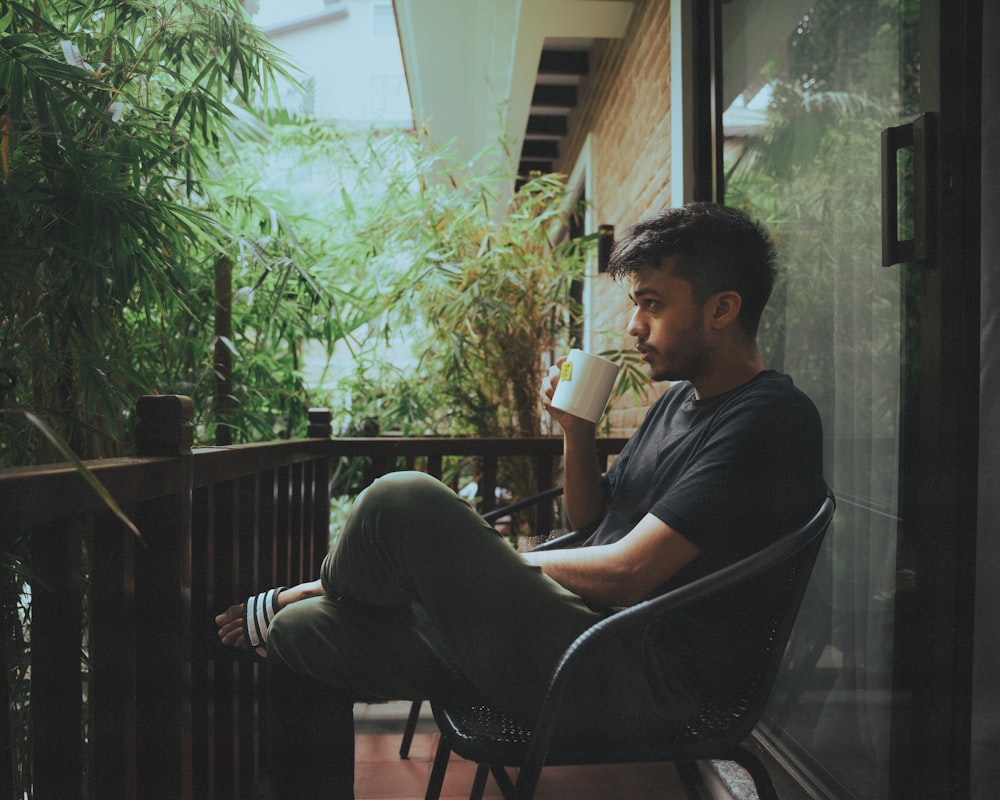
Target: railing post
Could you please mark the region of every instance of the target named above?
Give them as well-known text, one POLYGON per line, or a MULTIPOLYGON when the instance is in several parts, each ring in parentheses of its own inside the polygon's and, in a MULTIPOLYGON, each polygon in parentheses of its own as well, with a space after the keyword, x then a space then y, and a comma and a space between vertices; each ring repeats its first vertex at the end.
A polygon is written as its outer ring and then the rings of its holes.
POLYGON ((70 520, 38 527, 33 532, 31 542, 32 571, 31 668, 31 758, 34 795, 38 800, 82 798, 82 706, 80 661, 82 606, 80 521, 70 520))
MULTIPOLYGON (((553 458, 548 456, 541 456, 535 459, 535 470, 537 485, 537 491, 542 491, 553 486, 555 482, 554 479, 553 458)), ((555 525, 553 504, 549 501, 539 506, 536 517, 536 533, 544 539, 550 535, 555 525)))
POLYGON ((480 498, 480 504, 481 514, 490 511, 503 504, 497 502, 496 492, 498 479, 498 458, 496 453, 488 453, 483 456, 481 473, 478 490, 480 498))
POLYGON ((135 798, 135 772, 131 747, 136 735, 134 710, 135 674, 133 655, 135 651, 134 566, 136 542, 134 534, 108 511, 96 515, 88 546, 90 567, 89 622, 90 669, 88 711, 91 767, 89 775, 90 797, 110 797, 135 798))
POLYGON ((193 402, 187 396, 143 396, 136 405, 139 418, 135 439, 141 456, 174 456, 179 457, 173 485, 163 487, 162 495, 136 505, 133 518, 142 533, 144 546, 135 549, 136 788, 138 797, 168 800, 188 796, 184 785, 190 775, 191 700, 190 696, 191 616, 191 524, 193 472, 191 458, 193 402))
POLYGON ((308 423, 307 438, 322 438, 329 439, 332 435, 332 414, 330 410, 326 408, 310 408, 308 412, 308 423))
MULTIPOLYGON (((310 507, 311 511, 310 532, 306 571, 310 575, 318 575, 320 565, 329 547, 330 511, 330 477, 331 467, 329 458, 321 458, 312 462, 311 491, 310 507)), ((309 409, 309 438, 328 438, 332 437, 331 414, 330 409, 320 408, 309 409)))
POLYGON ((193 402, 190 397, 178 395, 148 395, 139 398, 136 409, 139 420, 135 433, 135 437, 138 454, 143 457, 190 455, 193 441, 193 402))

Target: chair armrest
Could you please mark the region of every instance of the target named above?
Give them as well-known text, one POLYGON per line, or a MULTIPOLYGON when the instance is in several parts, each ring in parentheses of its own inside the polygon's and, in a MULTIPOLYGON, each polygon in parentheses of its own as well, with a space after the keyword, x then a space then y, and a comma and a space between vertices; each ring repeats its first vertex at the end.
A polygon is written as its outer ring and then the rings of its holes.
POLYGON ((561 496, 563 489, 560 485, 528 497, 524 499, 493 510, 483 514, 482 518, 491 523, 502 517, 535 505, 546 500, 561 496))
MULTIPOLYGON (((482 518, 491 524, 502 517, 535 505, 541 502, 561 496, 564 489, 560 486, 536 494, 524 499, 483 514, 482 518)), ((559 549, 577 545, 586 539, 593 531, 593 526, 569 532, 543 542, 531 548, 532 551, 559 549)))
POLYGON ((583 542, 590 534, 593 530, 593 526, 592 527, 571 531, 541 543, 531 548, 531 551, 544 551, 558 549, 575 546, 583 542))

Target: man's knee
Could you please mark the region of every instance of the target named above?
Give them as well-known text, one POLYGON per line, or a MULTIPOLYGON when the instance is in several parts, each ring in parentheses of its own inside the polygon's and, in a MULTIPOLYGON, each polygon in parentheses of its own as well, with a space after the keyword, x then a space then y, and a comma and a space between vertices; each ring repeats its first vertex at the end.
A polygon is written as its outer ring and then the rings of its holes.
POLYGON ((381 509, 416 507, 423 508, 429 503, 433 505, 445 501, 450 501, 454 495, 442 482, 422 472, 416 471, 400 471, 387 474, 376 479, 358 498, 359 503, 381 509))
POLYGON ((424 473, 415 471, 402 471, 387 474, 377 479, 358 496, 348 522, 348 527, 359 525, 371 532, 379 529, 387 523, 393 528, 393 536, 397 535, 400 529, 415 530, 432 521, 441 521, 452 514, 459 505, 458 514, 467 513, 472 508, 442 482, 424 473))
POLYGON ((439 570, 442 555, 453 554, 460 541, 466 540, 479 529, 494 533, 465 501, 438 480, 419 472, 389 473, 377 480, 360 494, 348 517, 335 548, 324 561, 320 574, 325 590, 332 597, 350 597, 370 604, 387 606, 407 604, 412 598, 412 578, 431 559, 439 570))

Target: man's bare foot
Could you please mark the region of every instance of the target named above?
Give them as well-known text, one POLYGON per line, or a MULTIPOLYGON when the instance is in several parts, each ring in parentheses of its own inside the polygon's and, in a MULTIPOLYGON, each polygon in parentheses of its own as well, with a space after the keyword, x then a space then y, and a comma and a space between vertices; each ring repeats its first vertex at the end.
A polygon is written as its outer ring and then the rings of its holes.
POLYGON ((231 606, 214 618, 218 629, 218 635, 222 644, 239 649, 246 649, 250 646, 246 641, 243 628, 242 617, 245 604, 241 603, 231 606))
MULTIPOLYGON (((245 603, 238 603, 231 606, 216 616, 215 621, 218 628, 218 635, 222 644, 239 649, 248 649, 250 645, 246 638, 243 619, 245 603)), ((316 580, 280 590, 275 601, 279 610, 290 604, 309 597, 322 596, 325 592, 320 581, 316 580)))

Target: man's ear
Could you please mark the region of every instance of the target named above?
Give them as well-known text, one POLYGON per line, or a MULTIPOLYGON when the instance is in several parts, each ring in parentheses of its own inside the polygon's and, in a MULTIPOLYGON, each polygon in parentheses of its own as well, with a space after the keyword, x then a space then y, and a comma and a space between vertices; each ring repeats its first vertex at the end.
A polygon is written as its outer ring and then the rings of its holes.
POLYGON ((742 296, 736 291, 724 291, 710 297, 708 306, 710 322, 713 328, 719 330, 729 326, 737 320, 742 304, 742 296))

